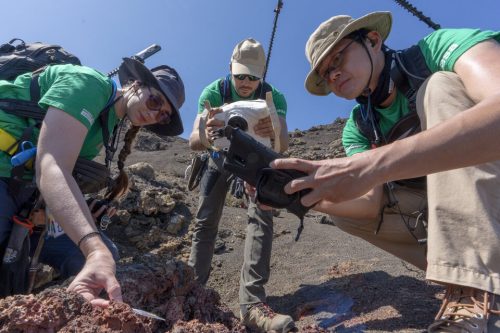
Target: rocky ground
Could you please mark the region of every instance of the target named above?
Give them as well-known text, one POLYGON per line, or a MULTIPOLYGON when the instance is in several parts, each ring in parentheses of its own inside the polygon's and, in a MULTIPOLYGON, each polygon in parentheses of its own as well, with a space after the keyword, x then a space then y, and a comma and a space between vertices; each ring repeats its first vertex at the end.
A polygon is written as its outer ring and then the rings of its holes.
MULTIPOLYGON (((0 300, 0 332, 247 332, 238 321, 238 289, 247 217, 241 201, 229 197, 221 220, 216 251, 212 265, 212 273, 206 288, 193 281, 192 271, 186 264, 189 253, 193 214, 195 214, 198 192, 187 192, 184 171, 193 155, 186 141, 180 138, 163 139, 143 131, 139 133, 135 149, 127 160, 131 181, 130 192, 116 204, 119 210, 107 232, 119 247, 121 256, 117 273, 123 289, 125 304, 114 304, 106 310, 93 308, 78 296, 59 289, 65 283, 56 279, 32 295, 20 295, 0 300), (133 313, 130 306, 150 311, 166 319, 162 321, 146 318, 133 313)), ((271 278, 267 286, 268 302, 276 311, 289 314, 295 319, 300 332, 419 332, 424 330, 437 311, 443 288, 425 281, 423 272, 364 242, 337 230, 329 218, 321 214, 310 212, 305 217, 305 228, 298 242, 294 241, 299 219, 284 210, 275 219, 271 278)), ((305 131, 290 131, 291 143, 288 155, 310 159, 330 158, 344 156, 339 137, 345 120, 338 119, 334 123, 315 127, 305 131)))

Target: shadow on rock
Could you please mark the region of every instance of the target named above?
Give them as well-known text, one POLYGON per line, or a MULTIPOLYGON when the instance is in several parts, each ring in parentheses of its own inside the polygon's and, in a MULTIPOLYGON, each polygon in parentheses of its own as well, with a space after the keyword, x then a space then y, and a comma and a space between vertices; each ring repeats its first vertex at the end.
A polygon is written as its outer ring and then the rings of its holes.
POLYGON ((431 284, 413 277, 403 276, 394 277, 382 271, 372 271, 374 272, 352 274, 333 278, 319 285, 303 285, 294 293, 279 297, 269 297, 268 302, 275 310, 294 315, 295 320, 311 319, 320 327, 337 332, 362 332, 366 330, 372 330, 392 332, 403 330, 423 330, 431 323, 439 308, 440 302, 435 296, 443 291, 443 287, 431 284))

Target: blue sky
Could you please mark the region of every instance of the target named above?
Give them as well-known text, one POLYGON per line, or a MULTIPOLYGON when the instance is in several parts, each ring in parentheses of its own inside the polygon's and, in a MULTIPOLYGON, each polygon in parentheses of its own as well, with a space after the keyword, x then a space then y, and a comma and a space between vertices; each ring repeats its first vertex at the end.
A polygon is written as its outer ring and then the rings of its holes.
MULTIPOLYGON (((140 0, 17 0, 2 2, 2 43, 15 37, 22 38, 27 42, 40 41, 62 45, 81 59, 82 63, 106 73, 118 66, 122 57, 131 55, 154 43, 159 44, 163 49, 146 62, 149 67, 165 63, 177 69, 184 81, 186 89, 186 101, 181 111, 185 129, 184 138, 189 136, 197 110, 198 97, 204 87, 215 79, 226 75, 231 54, 235 44, 247 37, 252 37, 260 41, 267 52, 277 0, 140 0)), ((288 104, 288 113, 287 117, 289 130, 299 129, 304 130, 316 125, 330 123, 338 117, 347 117, 354 102, 341 100, 333 96, 319 97, 308 94, 304 88, 304 80, 309 68, 304 52, 305 42, 320 23, 332 16, 342 14, 358 17, 372 11, 387 10, 393 13, 393 29, 386 43, 393 48, 400 49, 412 45, 432 30, 391 0, 283 0, 284 5, 279 18, 277 31, 267 76, 268 81, 284 93, 288 104)), ((412 4, 443 27, 469 27, 500 31, 499 6, 498 0, 478 0, 474 1, 456 0, 412 0, 412 4)))

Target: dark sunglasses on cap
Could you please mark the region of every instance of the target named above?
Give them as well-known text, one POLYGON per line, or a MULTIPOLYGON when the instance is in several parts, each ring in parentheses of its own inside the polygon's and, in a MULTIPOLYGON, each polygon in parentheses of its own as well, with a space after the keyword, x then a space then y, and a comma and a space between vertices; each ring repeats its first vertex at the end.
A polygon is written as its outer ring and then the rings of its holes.
POLYGON ((236 75, 233 75, 236 79, 242 81, 246 79, 244 78, 248 78, 251 81, 257 81, 261 79, 258 77, 246 74, 240 74, 236 75))
POLYGON ((159 96, 158 95, 153 93, 149 87, 148 86, 149 95, 147 100, 146 101, 146 106, 149 110, 157 112, 156 119, 158 123, 162 124, 166 124, 170 123, 171 119, 171 117, 169 113, 161 110, 164 105, 165 104, 163 99, 159 96))

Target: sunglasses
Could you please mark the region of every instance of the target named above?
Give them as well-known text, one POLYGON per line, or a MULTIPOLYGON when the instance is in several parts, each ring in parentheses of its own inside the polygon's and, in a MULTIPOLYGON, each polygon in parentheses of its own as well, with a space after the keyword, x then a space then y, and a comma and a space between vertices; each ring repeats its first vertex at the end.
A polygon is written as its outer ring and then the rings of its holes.
POLYGON ((171 118, 170 114, 166 111, 162 111, 162 107, 165 105, 164 101, 163 97, 162 99, 159 95, 153 93, 149 87, 148 86, 149 95, 147 100, 146 101, 146 107, 151 111, 153 111, 158 112, 156 116, 156 119, 158 123, 162 124, 166 124, 170 123, 171 119, 171 118))
POLYGON ((358 40, 357 36, 356 38, 354 38, 343 48, 330 60, 330 63, 325 71, 322 75, 320 73, 320 76, 324 81, 329 82, 331 73, 339 69, 341 66, 343 62, 344 58, 344 53, 351 44, 357 40, 358 40))
POLYGON ((236 75, 233 75, 236 79, 242 81, 246 79, 244 78, 248 78, 251 81, 257 81, 261 79, 258 77, 246 74, 240 74, 236 75))

